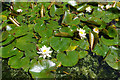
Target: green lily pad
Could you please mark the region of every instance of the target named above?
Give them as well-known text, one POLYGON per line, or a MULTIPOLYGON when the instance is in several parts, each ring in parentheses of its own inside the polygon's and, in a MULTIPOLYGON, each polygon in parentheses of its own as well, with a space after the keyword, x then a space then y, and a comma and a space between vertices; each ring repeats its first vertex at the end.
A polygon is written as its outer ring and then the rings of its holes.
POLYGON ((23 26, 21 27, 17 27, 14 29, 10 31, 10 35, 11 34, 15 37, 24 36, 22 35, 28 34, 26 33, 30 30, 29 29, 27 26, 23 26))
MULTIPOLYGON (((3 42, 2 41, 2 45, 4 45, 8 44, 15 39, 13 36, 14 35, 8 34, 8 38, 3 42)), ((1 44, 1 43, 0 42, 0 44, 1 44)))
POLYGON ((74 51, 70 51, 68 52, 67 53, 67 54, 62 53, 58 53, 57 56, 58 61, 62 63, 63 66, 73 66, 77 63, 79 58, 78 53, 79 52, 74 51))
POLYGON ((88 54, 88 52, 86 51, 80 51, 79 54, 79 59, 81 59, 87 56, 88 54))
POLYGON ((116 37, 117 35, 117 31, 114 27, 110 26, 108 28, 108 35, 111 37, 116 37))
POLYGON ((110 47, 111 51, 110 52, 105 59, 105 60, 109 66, 111 66, 113 69, 120 70, 119 63, 120 65, 120 62, 118 52, 119 49, 114 47, 115 46, 112 46, 110 47))
POLYGON ((17 69, 22 67, 22 65, 21 64, 26 62, 21 62, 21 59, 19 59, 23 56, 23 52, 21 52, 17 51, 17 55, 10 58, 9 57, 8 66, 9 64, 11 68, 16 68, 17 69))
POLYGON ((104 55, 105 57, 109 50, 109 47, 100 41, 100 44, 96 44, 95 49, 94 47, 93 52, 97 54, 98 55, 100 55, 104 57, 104 55))
POLYGON ((53 49, 57 51, 63 51, 67 50, 70 44, 71 40, 70 38, 64 38, 56 37, 52 37, 50 41, 50 44, 53 49))
POLYGON ((3 31, 5 32, 2 32, 2 36, 0 36, 0 37, 2 41, 6 40, 8 36, 8 32, 7 31, 3 31))
POLYGON ((55 13, 57 9, 55 5, 52 5, 51 9, 50 7, 50 14, 53 18, 55 15, 55 13))
POLYGON ((31 58, 37 55, 36 52, 37 51, 36 48, 35 43, 33 43, 37 41, 31 37, 34 35, 31 34, 29 34, 16 40, 16 47, 23 51, 25 51, 26 56, 29 56, 31 58))
POLYGON ((89 49, 89 45, 88 40, 80 40, 78 42, 77 40, 77 44, 81 47, 79 48, 87 50, 89 49))
POLYGON ((118 37, 117 37, 113 39, 107 39, 102 36, 101 39, 102 42, 106 45, 118 45, 119 41, 118 43, 118 37))
POLYGON ((71 36, 73 36, 73 32, 74 33, 70 28, 66 27, 65 27, 61 29, 60 28, 60 32, 65 32, 69 34, 71 36))
POLYGON ((17 53, 11 52, 15 50, 13 50, 15 46, 14 42, 4 47, 1 47, 2 51, 2 56, 3 58, 7 58, 12 56, 16 54, 17 53))
POLYGON ((66 23, 66 24, 71 22, 72 20, 72 16, 70 12, 69 11, 65 11, 64 17, 63 18, 62 23, 66 23))

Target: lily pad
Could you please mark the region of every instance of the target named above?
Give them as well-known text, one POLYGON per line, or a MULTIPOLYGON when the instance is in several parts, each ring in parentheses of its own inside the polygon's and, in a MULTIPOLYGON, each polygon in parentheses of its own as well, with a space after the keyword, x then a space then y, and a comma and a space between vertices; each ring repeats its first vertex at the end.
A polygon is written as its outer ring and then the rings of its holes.
POLYGON ((111 51, 110 52, 105 59, 105 60, 109 66, 111 66, 113 69, 120 70, 119 63, 120 65, 120 62, 118 52, 119 49, 114 47, 115 46, 112 46, 110 47, 111 51))
POLYGON ((102 36, 101 39, 102 42, 106 45, 118 45, 119 41, 118 43, 118 37, 117 37, 113 39, 107 39, 102 36))
POLYGON ((62 63, 63 66, 73 66, 77 63, 79 58, 78 53, 77 51, 71 51, 67 52, 67 54, 63 53, 58 53, 57 56, 58 61, 62 63))
POLYGON ((71 22, 72 20, 72 16, 69 10, 67 12, 66 10, 63 18, 62 23, 66 23, 66 24, 71 22))
POLYGON ((98 55, 100 55, 104 57, 104 55, 105 57, 109 50, 109 47, 100 41, 100 44, 96 44, 95 49, 94 47, 93 52, 97 54, 98 55))
POLYGON ((53 49, 57 51, 63 51, 67 50, 70 44, 71 40, 70 38, 64 38, 56 37, 52 37, 50 41, 50 44, 53 49))

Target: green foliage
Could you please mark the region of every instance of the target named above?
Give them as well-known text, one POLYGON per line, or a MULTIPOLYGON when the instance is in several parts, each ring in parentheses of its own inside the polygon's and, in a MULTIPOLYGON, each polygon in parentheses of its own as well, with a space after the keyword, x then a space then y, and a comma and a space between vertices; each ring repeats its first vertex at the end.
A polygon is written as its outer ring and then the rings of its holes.
POLYGON ((78 61, 79 56, 78 58, 78 52, 74 51, 70 51, 65 53, 68 53, 66 54, 62 53, 58 53, 57 56, 58 61, 60 61, 61 62, 63 66, 74 66, 78 61))
MULTIPOLYGON (((65 2, 64 3, 58 2, 51 2, 46 3, 42 2, 43 3, 32 2, 26 3, 28 2, 15 2, 13 5, 14 9, 7 9, 3 10, 2 14, 0 17, 0 19, 3 18, 1 22, 2 26, 0 26, 0 30, 2 31, 2 34, 0 42, 1 49, 3 54, 0 56, 3 58, 9 58, 8 64, 13 68, 18 69, 22 67, 24 71, 28 72, 30 72, 33 78, 52 78, 56 75, 50 72, 53 71, 51 70, 55 71, 61 65, 68 67, 69 66, 71 67, 76 65, 77 64, 79 60, 84 59, 87 55, 91 55, 90 54, 89 52, 94 53, 98 56, 100 56, 104 58, 104 59, 108 64, 110 66, 114 69, 119 70, 118 66, 119 60, 118 60, 117 64, 114 58, 118 59, 117 54, 117 52, 110 46, 115 46, 119 49, 118 41, 119 43, 118 36, 118 32, 116 28, 116 25, 118 28, 119 26, 119 20, 120 16, 119 11, 116 6, 109 9, 103 9, 97 6, 92 3, 77 3, 76 1, 75 5, 65 2), (46 54, 39 53, 41 54, 36 53, 42 51, 40 50, 44 45, 50 48, 51 52, 51 58, 47 57, 48 58, 41 58, 38 56, 44 55, 46 54), (53 59, 55 59, 54 66, 50 67, 53 59), (18 8, 19 9, 23 10, 21 12, 17 12, 18 8), (82 30, 83 28, 83 32, 77 30, 81 28, 82 30), (35 72, 36 70, 36 65, 39 72, 35 72), (91 9, 91 11, 87 9, 89 6, 91 9), (115 26, 111 26, 116 22, 115 26), (97 30, 93 29, 97 28, 97 30), (85 37, 82 36, 85 35, 85 37)), ((93 72, 89 72, 90 75, 93 75, 93 79, 95 76, 93 72)), ((101 4, 105 6, 108 4, 108 3, 104 4, 101 4)), ((97 5, 102 3, 96 3, 97 5)), ((83 72, 85 68, 84 67, 83 72)))

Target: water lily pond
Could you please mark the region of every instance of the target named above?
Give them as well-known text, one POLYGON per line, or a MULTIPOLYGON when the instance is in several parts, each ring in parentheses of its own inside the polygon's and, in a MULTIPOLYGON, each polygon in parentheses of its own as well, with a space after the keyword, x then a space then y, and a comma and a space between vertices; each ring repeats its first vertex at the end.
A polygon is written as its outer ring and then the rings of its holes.
POLYGON ((120 76, 120 54, 119 56, 120 48, 120 42, 119 44, 120 36, 120 2, 83 2, 70 1, 66 2, 2 2, 2 11, 0 17, 1 21, 0 28, 1 37, 0 44, 0 54, 2 65, 2 80, 13 79, 23 79, 28 80, 35 79, 53 79, 57 78, 57 79, 61 78, 67 79, 65 78, 78 79, 120 79, 119 74, 120 76))

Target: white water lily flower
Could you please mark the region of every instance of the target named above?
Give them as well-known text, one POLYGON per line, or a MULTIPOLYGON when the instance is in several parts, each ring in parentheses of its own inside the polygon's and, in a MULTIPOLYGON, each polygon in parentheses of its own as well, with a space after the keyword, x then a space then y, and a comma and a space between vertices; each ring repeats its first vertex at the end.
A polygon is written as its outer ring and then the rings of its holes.
POLYGON ((18 9, 17 12, 22 12, 23 10, 22 9, 18 9))
POLYGON ((81 29, 77 29, 78 32, 79 30, 79 36, 82 38, 80 39, 85 38, 86 32, 85 34, 85 30, 84 30, 80 28, 81 29))
POLYGON ((11 27, 7 25, 6 28, 6 30, 10 31, 12 28, 11 27))
POLYGON ((52 53, 52 51, 50 51, 50 47, 47 48, 44 44, 44 46, 38 50, 40 51, 36 53, 41 54, 39 57, 43 57, 44 59, 48 56, 49 57, 51 57, 50 53, 52 53))
POLYGON ((86 12, 91 12, 92 10, 90 6, 86 8, 86 12))
POLYGON ((55 63, 49 60, 48 59, 49 67, 52 67, 56 65, 55 63))
POLYGON ((112 7, 112 5, 108 5, 110 4, 106 5, 106 9, 108 9, 112 7))
POLYGON ((93 30, 95 33, 99 33, 99 32, 98 28, 94 28, 93 30))
POLYGON ((73 6, 76 6, 77 5, 76 1, 68 1, 69 4, 73 6))
POLYGON ((40 65, 36 65, 31 69, 30 70, 30 71, 38 73, 41 72, 44 68, 44 67, 40 65))

